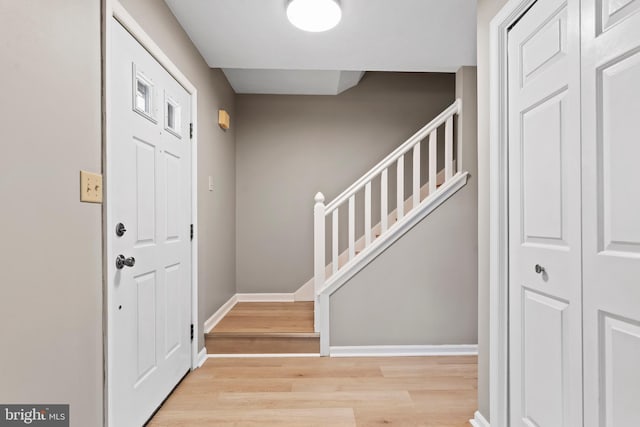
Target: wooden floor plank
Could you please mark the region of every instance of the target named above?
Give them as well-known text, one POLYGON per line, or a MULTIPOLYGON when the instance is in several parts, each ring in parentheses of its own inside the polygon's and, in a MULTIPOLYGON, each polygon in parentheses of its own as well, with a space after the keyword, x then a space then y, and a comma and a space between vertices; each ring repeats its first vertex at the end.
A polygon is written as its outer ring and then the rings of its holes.
POLYGON ((366 427, 382 425, 387 426, 412 427, 469 427, 469 419, 473 418, 467 414, 450 413, 445 415, 437 414, 420 408, 415 406, 404 406, 369 408, 355 408, 354 413, 358 427, 366 427))
MULTIPOLYGON (((300 378, 349 378, 382 377, 380 369, 375 367, 342 367, 338 366, 332 369, 307 369, 302 366, 292 366, 290 367, 278 367, 274 368, 264 367, 244 367, 241 369, 234 367, 222 367, 216 370, 217 378, 249 378, 258 379, 287 378, 291 379, 300 378)), ((308 358, 314 361, 320 358, 308 358)))
POLYGON ((242 358, 208 359, 202 367, 187 376, 150 422, 150 426, 369 426, 381 425, 443 427, 466 427, 477 406, 477 365, 473 356, 452 357, 344 358, 242 358))
POLYGON ((346 381, 336 381, 336 378, 309 378, 297 379, 291 382, 291 391, 295 392, 300 391, 334 392, 339 391, 353 391, 368 390, 372 389, 388 391, 401 390, 413 391, 428 390, 444 391, 451 390, 468 390, 475 391, 477 388, 477 382, 471 381, 467 378, 459 377, 444 376, 440 377, 424 378, 425 377, 406 378, 387 378, 383 377, 377 378, 373 377, 363 378, 351 378, 346 381))
POLYGON ((342 427, 356 427, 353 410, 348 408, 316 408, 314 409, 283 409, 237 410, 216 410, 218 409, 180 412, 169 412, 158 415, 147 425, 157 427, 224 427, 228 426, 241 427, 257 427, 272 426, 295 427, 325 427, 329 426, 342 427))

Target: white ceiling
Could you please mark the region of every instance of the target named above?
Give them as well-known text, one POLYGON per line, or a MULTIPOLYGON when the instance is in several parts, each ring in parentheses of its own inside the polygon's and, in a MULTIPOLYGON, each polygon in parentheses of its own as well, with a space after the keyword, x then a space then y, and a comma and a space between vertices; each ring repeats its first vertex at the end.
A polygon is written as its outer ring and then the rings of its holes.
POLYGON ((229 82, 236 93, 247 94, 279 94, 302 95, 336 95, 358 84, 365 72, 350 71, 302 70, 239 69, 228 69, 223 70, 229 82))
POLYGON ((227 76, 242 74, 242 80, 252 84, 234 88, 239 91, 254 93, 273 93, 275 80, 282 82, 275 89, 287 94, 288 81, 297 82, 291 89, 300 88, 300 79, 308 79, 310 91, 319 86, 310 73, 301 73, 294 79, 291 70, 333 71, 333 80, 339 71, 398 71, 453 72, 463 65, 476 65, 476 0, 340 0, 344 16, 336 28, 323 33, 306 33, 292 26, 287 20, 285 11, 287 0, 165 0, 211 68, 242 69, 253 71, 224 70, 227 76), (271 77, 267 78, 264 70, 271 70, 271 77), (260 86, 260 80, 265 80, 265 86, 260 86))

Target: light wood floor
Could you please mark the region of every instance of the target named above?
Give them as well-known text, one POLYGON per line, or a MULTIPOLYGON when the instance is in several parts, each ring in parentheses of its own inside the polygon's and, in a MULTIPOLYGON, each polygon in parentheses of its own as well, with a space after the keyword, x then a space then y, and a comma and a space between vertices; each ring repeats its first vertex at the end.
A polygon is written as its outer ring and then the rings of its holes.
POLYGON ((367 358, 280 358, 210 359, 199 369, 189 374, 150 422, 150 426, 372 426, 379 425, 442 427, 466 427, 477 406, 477 358, 473 356, 451 357, 367 358))

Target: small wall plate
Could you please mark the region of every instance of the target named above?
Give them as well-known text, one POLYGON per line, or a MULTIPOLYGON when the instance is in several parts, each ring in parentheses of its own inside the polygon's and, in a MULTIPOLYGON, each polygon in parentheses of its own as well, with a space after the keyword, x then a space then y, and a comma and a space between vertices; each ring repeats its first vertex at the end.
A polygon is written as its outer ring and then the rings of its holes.
POLYGON ((102 203, 103 199, 103 194, 102 175, 84 171, 80 171, 80 201, 90 203, 102 203))

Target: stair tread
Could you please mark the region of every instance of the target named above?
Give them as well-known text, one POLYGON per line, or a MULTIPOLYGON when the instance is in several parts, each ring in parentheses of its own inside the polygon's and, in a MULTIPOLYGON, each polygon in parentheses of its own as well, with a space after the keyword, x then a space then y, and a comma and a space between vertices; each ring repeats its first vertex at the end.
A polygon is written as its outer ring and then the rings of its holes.
POLYGON ((221 332, 211 332, 204 335, 213 338, 218 337, 233 338, 231 337, 244 338, 319 338, 319 333, 313 332, 265 332, 261 331, 247 332, 234 332, 225 331, 221 332))
POLYGON ((211 333, 271 334, 314 333, 314 302, 238 302, 213 329, 211 333))

